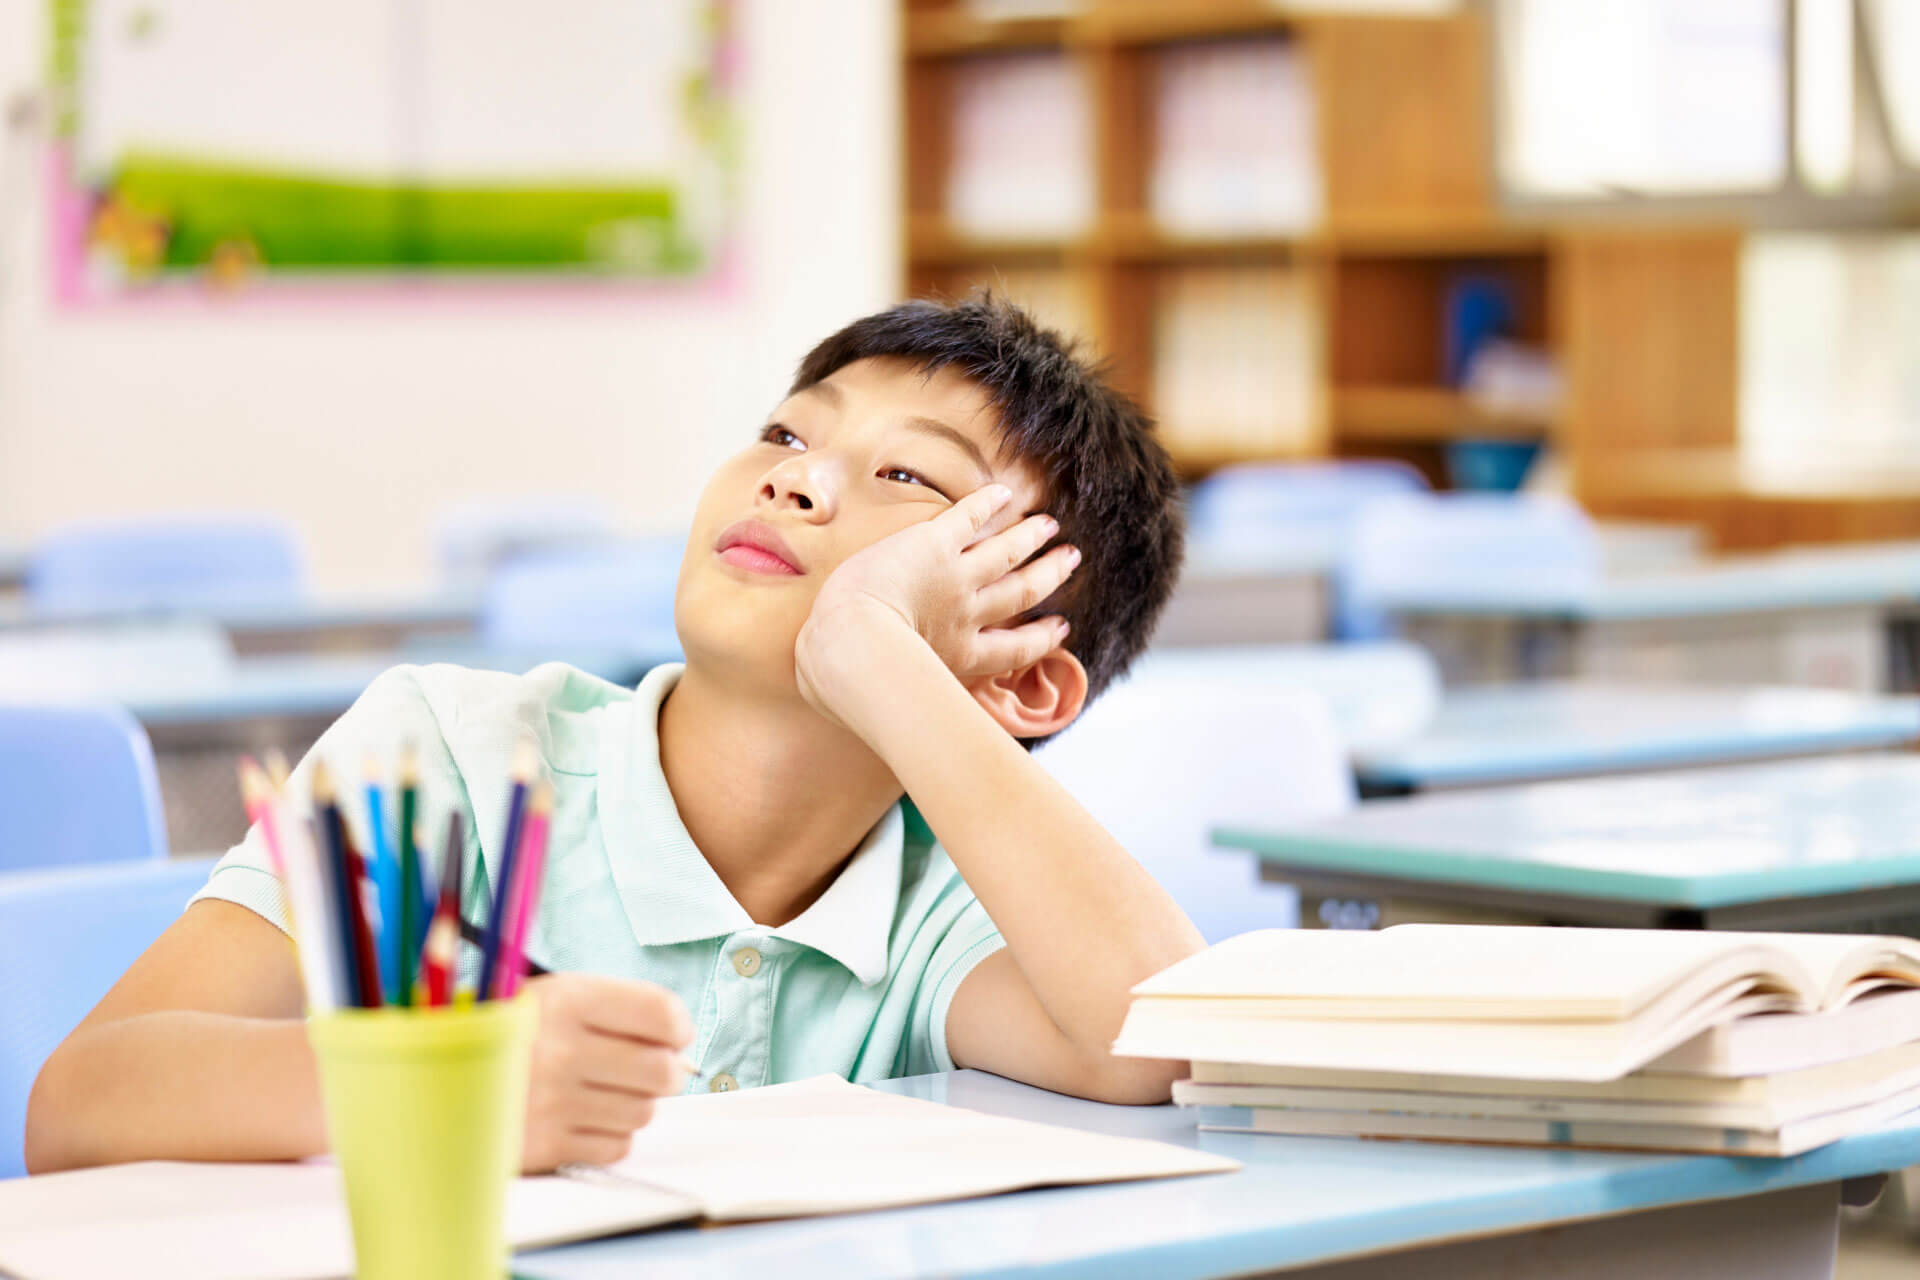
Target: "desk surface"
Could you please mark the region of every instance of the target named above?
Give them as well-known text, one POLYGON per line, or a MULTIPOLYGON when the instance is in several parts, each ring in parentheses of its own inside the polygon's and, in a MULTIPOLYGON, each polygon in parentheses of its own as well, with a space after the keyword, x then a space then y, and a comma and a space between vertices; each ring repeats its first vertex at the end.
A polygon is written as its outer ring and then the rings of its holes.
POLYGON ((1744 557, 1730 557, 1682 567, 1604 577, 1594 582, 1544 584, 1492 574, 1398 592, 1380 603, 1390 611, 1408 614, 1469 615, 1598 622, 1753 613, 1910 605, 1920 601, 1920 543, 1907 542, 1807 549, 1744 557))
POLYGON ((640 1274, 724 1274, 847 1278, 931 1274, 976 1277, 1198 1277, 1250 1273, 1476 1235, 1521 1231, 1546 1224, 1827 1182, 1892 1170, 1920 1161, 1920 1112, 1878 1131, 1784 1160, 1461 1146, 1196 1132, 1192 1115, 1170 1107, 1118 1108, 1053 1095, 973 1071, 890 1082, 882 1088, 979 1110, 1204 1148, 1245 1162, 1238 1173, 1108 1186, 1050 1189, 912 1209, 717 1228, 673 1228, 520 1255, 513 1273, 536 1280, 596 1280, 640 1274))
POLYGON ((1419 789, 1730 762, 1769 756, 1802 755, 1891 746, 1920 738, 1920 698, 1864 696, 1840 691, 1790 687, 1715 688, 1544 682, 1449 690, 1431 724, 1412 740, 1358 754, 1354 766, 1363 787, 1419 789))
POLYGON ((1920 884, 1920 754, 1868 755, 1742 765, 1677 773, 1543 783, 1372 802, 1334 820, 1292 828, 1216 830, 1215 843, 1258 853, 1264 860, 1292 868, 1700 909, 1920 884))
POLYGON ((479 594, 471 590, 439 589, 423 591, 329 595, 277 601, 237 602, 180 610, 141 608, 119 611, 49 612, 30 608, 23 602, 10 601, 0 608, 0 628, 121 621, 131 618, 160 618, 183 615, 208 619, 228 631, 241 633, 322 631, 376 627, 422 629, 470 628, 478 622, 479 594))
POLYGON ((481 669, 520 672, 556 658, 617 683, 632 684, 651 666, 677 657, 611 651, 552 654, 518 653, 452 645, 378 654, 304 654, 242 658, 228 672, 146 689, 117 689, 112 694, 146 727, 227 723, 268 718, 301 718, 343 712, 380 673, 400 663, 452 662, 481 669))

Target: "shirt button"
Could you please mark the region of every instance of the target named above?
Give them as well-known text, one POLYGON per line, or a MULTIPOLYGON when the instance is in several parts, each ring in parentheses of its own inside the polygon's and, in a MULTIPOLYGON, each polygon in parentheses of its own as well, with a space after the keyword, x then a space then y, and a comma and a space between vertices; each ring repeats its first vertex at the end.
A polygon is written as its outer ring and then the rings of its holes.
POLYGON ((738 1089, 738 1083, 735 1077, 727 1073, 719 1073, 710 1080, 709 1089, 711 1093, 721 1093, 734 1091, 738 1089))
POLYGON ((756 949, 750 946, 737 949, 731 956, 733 967, 741 977, 751 978, 760 970, 762 962, 762 954, 756 949))

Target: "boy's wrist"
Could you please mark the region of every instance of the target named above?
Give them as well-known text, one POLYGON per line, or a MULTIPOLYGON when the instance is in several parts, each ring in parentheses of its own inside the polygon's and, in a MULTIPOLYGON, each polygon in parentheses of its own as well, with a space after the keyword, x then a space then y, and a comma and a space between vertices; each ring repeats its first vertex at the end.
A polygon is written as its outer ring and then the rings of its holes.
POLYGON ((803 693, 821 711, 878 749, 877 735, 886 725, 886 718, 913 704, 906 688, 928 668, 949 680, 953 678, 927 641, 897 613, 878 604, 861 608, 861 617, 840 616, 830 620, 811 620, 801 634, 795 662, 803 693))

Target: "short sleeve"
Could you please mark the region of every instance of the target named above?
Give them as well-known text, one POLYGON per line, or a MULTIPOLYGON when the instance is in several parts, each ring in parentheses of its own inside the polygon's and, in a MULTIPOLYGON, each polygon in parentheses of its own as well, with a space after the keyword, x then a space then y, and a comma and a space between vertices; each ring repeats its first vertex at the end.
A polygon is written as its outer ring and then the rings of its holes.
MULTIPOLYGON (((358 797, 363 777, 363 763, 369 756, 389 765, 403 743, 411 744, 418 755, 423 813, 439 812, 464 800, 464 793, 436 718, 420 686, 415 667, 390 668, 375 679, 349 709, 326 730, 293 771, 291 782, 296 794, 306 794, 315 763, 324 759, 346 798, 358 797)), ((256 826, 216 864, 207 882, 188 904, 207 899, 224 900, 248 908, 285 932, 291 932, 287 896, 274 870, 262 834, 256 826)), ((342 804, 361 847, 366 845, 364 805, 342 804)))
POLYGON ((960 985, 979 963, 1005 946, 1005 942, 984 909, 968 891, 966 905, 959 910, 932 953, 914 995, 908 1048, 908 1075, 950 1071, 956 1068, 947 1045, 947 1019, 952 1000, 960 985))

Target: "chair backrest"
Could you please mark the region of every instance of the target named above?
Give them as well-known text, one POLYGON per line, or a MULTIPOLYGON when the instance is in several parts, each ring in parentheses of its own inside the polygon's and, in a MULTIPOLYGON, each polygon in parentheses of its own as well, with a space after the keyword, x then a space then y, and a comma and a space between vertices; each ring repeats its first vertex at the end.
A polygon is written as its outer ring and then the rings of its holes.
POLYGON ((0 699, 95 701, 129 700, 155 689, 176 689, 206 685, 230 678, 234 669, 234 650, 226 632, 210 621, 183 617, 157 620, 131 619, 122 622, 36 626, 0 631, 0 699))
POLYGON ((663 657, 680 652, 673 621, 673 602, 685 540, 675 535, 595 546, 534 551, 505 562, 495 570, 484 593, 479 631, 484 645, 523 652, 553 651, 557 657, 586 648, 639 652, 663 657))
POLYGON ((1500 495, 1451 493, 1383 498, 1367 504, 1359 515, 1343 561, 1339 584, 1348 605, 1361 609, 1389 609, 1397 599, 1460 587, 1466 592, 1488 581, 1554 591, 1581 589, 1599 580, 1604 565, 1600 540, 1590 519, 1575 503, 1556 495, 1500 495))
POLYGON ((1355 803, 1354 784, 1338 732, 1324 698, 1309 690, 1142 672, 1108 690, 1072 727, 1038 751, 1036 757, 1176 899, 1210 942, 1258 928, 1285 927, 1298 923, 1298 898, 1290 887, 1260 883, 1251 855, 1212 847, 1209 832, 1219 825, 1293 823, 1337 814, 1355 803))
POLYGON ((1271 688, 1308 690, 1325 698, 1346 752, 1357 753, 1398 746, 1425 731, 1439 710, 1442 694, 1441 674, 1431 655, 1420 646, 1398 640, 1372 643, 1222 646, 1150 651, 1135 664, 1136 677, 1161 681, 1209 682, 1237 689, 1271 688))
POLYGON ((44 1061, 134 961, 182 911, 189 898, 207 879, 215 859, 195 859, 0 874, 0 971, 8 988, 0 1006, 0 1179, 23 1175, 24 1114, 32 1085, 44 1061))
POLYGON ((303 577, 298 541, 291 529, 274 519, 168 519, 75 526, 46 535, 30 552, 25 587, 28 603, 37 610, 52 613, 83 613, 151 609, 187 609, 296 599, 303 591, 303 577))
POLYGON ((0 856, 0 873, 30 868, 165 858, 167 850, 166 830, 153 754, 146 733, 124 709, 110 705, 73 705, 19 700, 0 702, 0 856))
POLYGON ((574 547, 615 540, 616 521, 611 506, 604 500, 586 495, 554 496, 463 503, 445 509, 435 521, 434 540, 436 559, 444 586, 481 590, 497 568, 508 560, 533 552, 562 547, 574 547))

